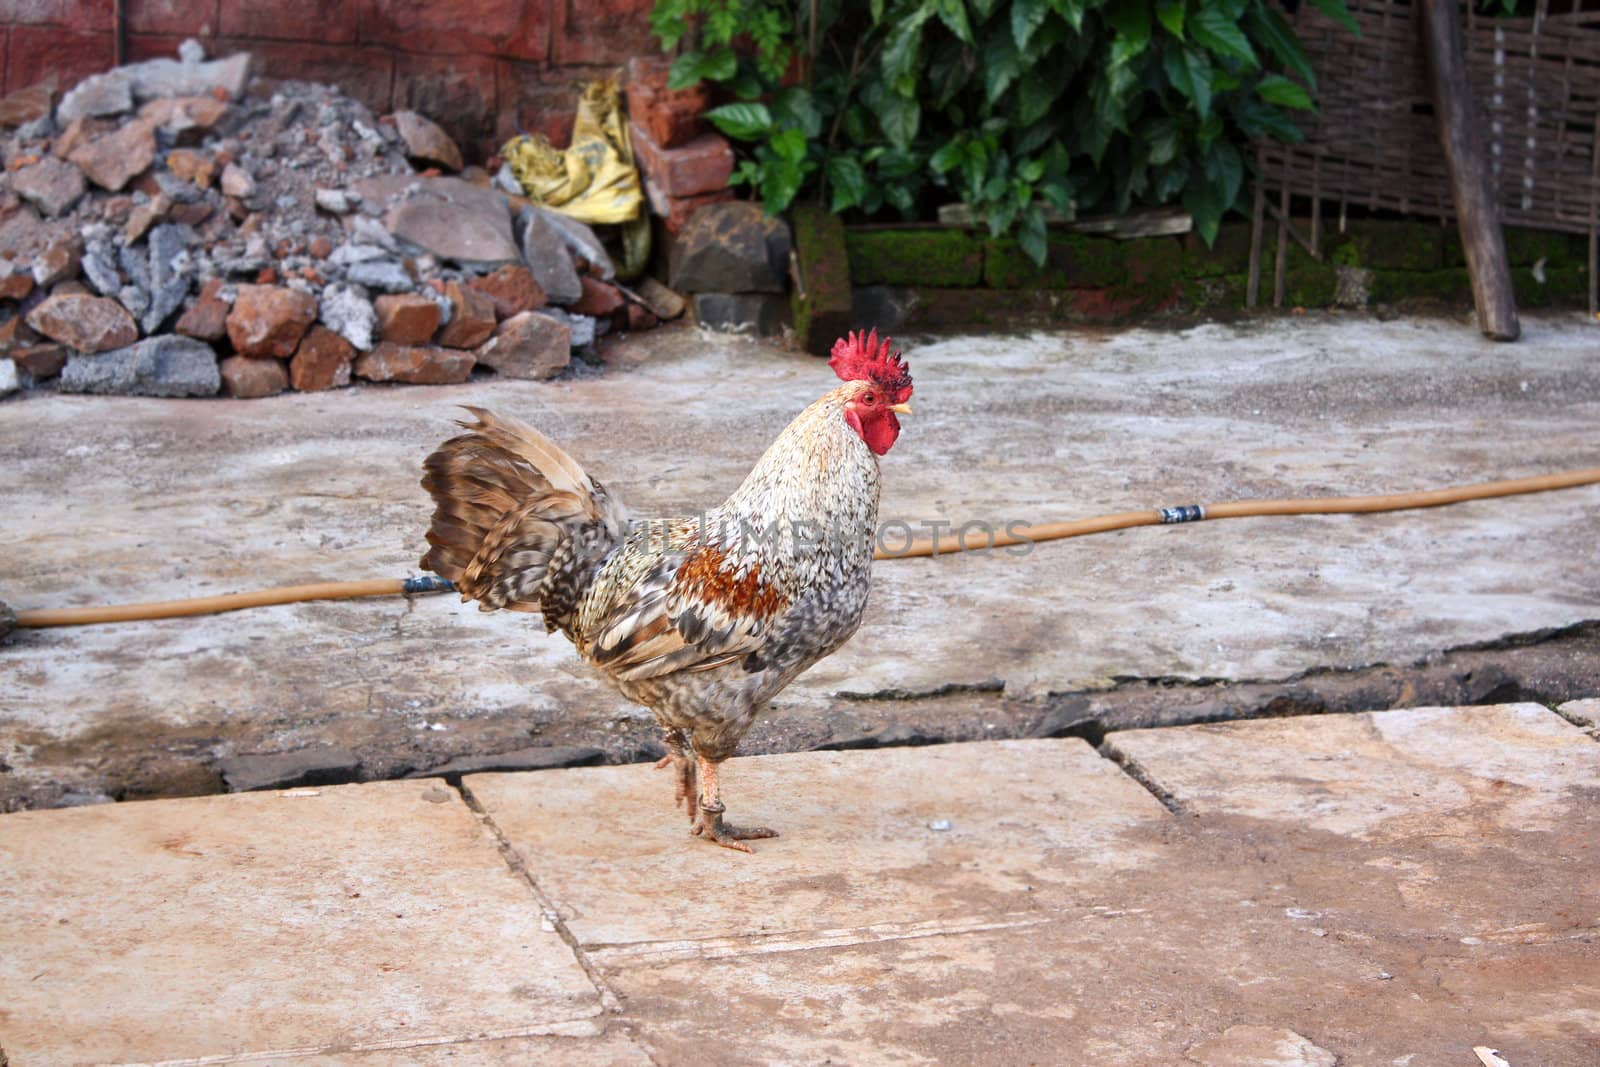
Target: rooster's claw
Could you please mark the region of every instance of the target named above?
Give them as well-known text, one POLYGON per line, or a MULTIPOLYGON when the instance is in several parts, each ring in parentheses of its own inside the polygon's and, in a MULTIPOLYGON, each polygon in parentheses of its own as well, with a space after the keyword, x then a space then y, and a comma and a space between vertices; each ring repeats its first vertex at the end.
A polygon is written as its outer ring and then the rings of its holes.
POLYGON ((748 840, 778 837, 780 832, 764 827, 744 828, 728 825, 723 822, 724 805, 719 802, 714 809, 702 803, 699 807, 699 813, 691 829, 691 835, 704 837, 722 847, 749 853, 754 851, 744 841, 748 840))

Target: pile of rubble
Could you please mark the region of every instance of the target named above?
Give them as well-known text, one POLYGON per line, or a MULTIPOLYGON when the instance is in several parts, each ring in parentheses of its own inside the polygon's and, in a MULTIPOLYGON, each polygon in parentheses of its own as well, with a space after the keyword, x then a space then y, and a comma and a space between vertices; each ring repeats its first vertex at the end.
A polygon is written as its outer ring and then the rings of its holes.
POLYGON ((458 148, 438 126, 411 111, 376 119, 363 105, 324 85, 250 82, 248 54, 210 62, 191 40, 174 60, 152 60, 92 77, 54 102, 47 88, 29 89, 0 100, 0 393, 54 378, 62 391, 178 396, 250 396, 342 386, 352 380, 459 383, 478 367, 519 378, 550 378, 610 329, 639 330, 682 313, 683 301, 649 278, 632 289, 619 285, 602 241, 583 223, 530 203, 463 162, 458 148))

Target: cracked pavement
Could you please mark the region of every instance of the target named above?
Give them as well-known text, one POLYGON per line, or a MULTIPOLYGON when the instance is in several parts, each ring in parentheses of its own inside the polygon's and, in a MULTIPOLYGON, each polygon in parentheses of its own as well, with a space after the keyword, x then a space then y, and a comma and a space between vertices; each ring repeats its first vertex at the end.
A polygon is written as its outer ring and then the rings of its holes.
MULTIPOLYGON (((744 752, 1099 731, 1248 714, 1595 696, 1600 570, 1594 563, 1600 486, 1389 515, 1250 519, 1133 530, 1037 546, 1027 555, 992 552, 879 563, 870 612, 855 639, 784 692, 744 752)), ((417 482, 421 457, 451 431, 457 403, 522 415, 559 441, 641 517, 712 506, 732 490, 787 420, 834 382, 822 361, 749 340, 673 328, 614 342, 617 364, 549 383, 481 379, 458 387, 363 388, 244 401, 174 401, 30 394, 0 405, 1 599, 17 609, 183 598, 280 584, 415 575, 428 508, 417 482)), ((1521 343, 1495 346, 1462 321, 1313 315, 1176 329, 899 338, 916 379, 916 413, 884 465, 884 520, 1053 520, 1175 504, 1248 498, 1383 493, 1530 475, 1596 464, 1600 390, 1594 326, 1578 316, 1530 317, 1521 343)), ((653 722, 587 671, 565 641, 523 615, 487 613, 438 597, 289 605, 207 618, 14 633, 0 653, 0 809, 220 790, 222 760, 241 755, 337 750, 347 779, 391 778, 461 757, 547 746, 594 748, 616 763, 655 752, 653 722)))

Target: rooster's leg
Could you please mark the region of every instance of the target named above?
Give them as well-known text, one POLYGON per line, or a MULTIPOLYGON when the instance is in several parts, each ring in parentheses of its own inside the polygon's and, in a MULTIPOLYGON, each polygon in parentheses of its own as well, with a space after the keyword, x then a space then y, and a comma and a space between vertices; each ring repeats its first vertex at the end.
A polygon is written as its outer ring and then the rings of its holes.
POLYGON ((682 730, 666 726, 664 730, 664 740, 670 752, 655 764, 656 770, 672 766, 676 773, 674 806, 682 803, 691 820, 695 820, 698 794, 695 763, 687 751, 687 740, 682 730))
POLYGON ((721 846, 745 852, 753 851, 742 841, 779 836, 778 832, 767 828, 739 828, 723 823, 724 805, 720 798, 718 775, 720 762, 696 755, 701 789, 700 791, 699 813, 691 829, 692 834, 705 837, 721 846))

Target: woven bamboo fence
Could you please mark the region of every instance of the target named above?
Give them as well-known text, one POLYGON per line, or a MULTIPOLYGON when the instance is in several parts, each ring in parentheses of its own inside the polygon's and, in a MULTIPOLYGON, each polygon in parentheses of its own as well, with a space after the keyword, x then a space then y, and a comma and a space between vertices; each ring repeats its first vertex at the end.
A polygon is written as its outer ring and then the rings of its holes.
MULTIPOLYGON (((1307 137, 1299 145, 1263 144, 1257 157, 1265 185, 1279 194, 1267 200, 1286 204, 1288 195, 1312 198, 1320 210, 1322 203, 1394 212, 1453 220, 1450 180, 1440 144, 1413 7, 1404 0, 1353 0, 1348 4, 1362 31, 1360 40, 1303 3, 1292 20, 1318 79, 1317 112, 1300 123, 1307 137)), ((1473 95, 1504 224, 1589 235, 1592 249, 1600 222, 1600 11, 1581 11, 1580 0, 1540 0, 1532 17, 1492 17, 1466 9, 1464 45, 1473 95)))

